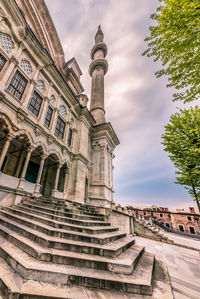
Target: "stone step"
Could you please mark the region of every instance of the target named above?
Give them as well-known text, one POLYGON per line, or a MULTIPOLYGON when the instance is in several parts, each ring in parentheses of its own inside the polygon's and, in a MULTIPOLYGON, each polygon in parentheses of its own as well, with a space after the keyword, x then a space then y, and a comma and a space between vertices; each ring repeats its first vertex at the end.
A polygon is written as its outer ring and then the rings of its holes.
POLYGON ((35 280, 37 281, 63 285, 78 285, 86 287, 92 287, 110 289, 132 293, 141 294, 152 295, 152 280, 154 261, 154 255, 144 252, 132 274, 128 275, 115 273, 103 270, 90 269, 86 269, 74 266, 55 264, 36 260, 18 248, 12 245, 5 244, 5 250, 9 251, 9 253, 5 253, 4 259, 6 259, 10 267, 18 273, 26 280, 35 280))
MULTIPOLYGON (((140 258, 144 251, 144 247, 138 246, 135 245, 128 249, 116 258, 111 258, 95 255, 66 251, 62 251, 55 249, 45 248, 37 244, 30 240, 28 240, 21 236, 17 236, 17 240, 11 238, 9 243, 4 237, 0 237, 0 251, 4 251, 8 253, 8 248, 16 244, 16 246, 22 250, 36 259, 43 261, 52 262, 52 263, 70 265, 95 269, 112 271, 116 273, 131 274, 133 270, 140 258)), ((7 231, 8 234, 12 232, 7 231)))
POLYGON ((48 226, 47 224, 43 224, 37 221, 32 220, 27 218, 26 217, 17 215, 12 213, 12 209, 9 209, 5 210, 0 210, 0 214, 14 221, 43 233, 52 236, 80 241, 92 243, 97 244, 105 244, 112 241, 125 237, 127 235, 124 233, 114 232, 98 235, 92 235, 84 233, 79 232, 75 232, 68 230, 56 228, 52 228, 52 226, 48 226))
POLYGON ((88 220, 100 221, 103 222, 104 220, 102 219, 103 217, 94 216, 88 215, 71 213, 63 211, 58 206, 57 208, 53 206, 48 205, 43 205, 37 202, 29 201, 25 202, 24 200, 22 204, 22 205, 32 207, 36 209, 40 209, 46 212, 50 212, 57 215, 62 216, 69 218, 75 219, 88 220))
POLYGON ((85 220, 75 219, 63 216, 58 216, 59 212, 57 212, 54 210, 52 210, 52 211, 45 208, 41 208, 34 205, 23 204, 21 204, 17 206, 22 209, 27 207, 29 208, 37 214, 40 215, 40 214, 44 216, 45 217, 56 220, 65 222, 66 223, 74 224, 84 226, 110 226, 110 223, 108 222, 103 221, 85 220))
POLYGON ((68 200, 62 199, 51 198, 47 197, 48 198, 40 197, 42 198, 38 198, 36 199, 46 203, 48 202, 50 203, 54 203, 61 206, 61 205, 65 205, 66 203, 69 204, 73 204, 71 205, 78 207, 76 208, 80 208, 84 210, 84 209, 92 212, 97 212, 98 214, 98 208, 97 208, 94 206, 86 203, 82 203, 68 200))
POLYGON ((0 214, 0 234, 5 236, 5 227, 10 228, 10 230, 16 232, 37 243, 45 247, 57 249, 62 250, 67 250, 75 252, 94 254, 102 256, 111 257, 116 257, 133 245, 135 241, 132 236, 128 236, 109 243, 104 245, 94 244, 83 242, 72 240, 63 239, 56 237, 52 237, 45 234, 29 228, 5 217, 0 214))
POLYGON ((2 297, 6 299, 7 298, 14 298, 14 296, 12 297, 10 297, 10 294, 18 294, 20 291, 21 287, 23 283, 23 279, 21 276, 17 275, 15 271, 9 267, 7 263, 0 257, 0 293, 2 297))
MULTIPOLYGON (((108 298, 113 299, 173 299, 172 291, 169 283, 165 281, 164 282, 159 280, 154 282, 153 288, 153 292, 152 296, 146 295, 133 294, 122 292, 118 292, 113 289, 111 290, 92 288, 88 288, 84 287, 71 285, 63 286, 58 285, 45 282, 41 282, 32 280, 28 280, 23 282, 19 291, 20 295, 19 298, 17 293, 12 293, 11 290, 13 289, 12 284, 19 278, 19 274, 15 273, 0 257, 0 283, 2 278, 7 280, 3 290, 0 287, 0 292, 5 290, 6 287, 7 292, 4 296, 0 294, 0 299, 18 299, 16 298, 25 299, 73 299, 77 298, 84 299, 104 299, 108 298), (12 277, 11 272, 14 272, 12 277), (7 271, 5 273, 4 267, 7 271), (160 286, 161 282, 163 284, 160 286)), ((158 272, 159 276, 160 276, 160 271, 158 272)))
POLYGON ((41 204, 45 207, 53 207, 57 209, 58 210, 65 212, 77 214, 86 215, 101 217, 102 217, 103 220, 106 216, 97 212, 90 212, 79 209, 73 208, 68 208, 67 203, 66 201, 65 204, 61 205, 57 205, 56 203, 51 203, 47 201, 43 201, 40 199, 36 199, 34 200, 28 200, 29 203, 35 203, 41 204))
POLYGON ((4 210, 10 211, 14 214, 20 215, 26 218, 28 218, 48 225, 52 227, 64 229, 72 231, 81 232, 91 234, 102 234, 110 232, 118 232, 119 230, 118 228, 109 226, 89 226, 89 227, 72 224, 69 224, 55 220, 52 219, 54 219, 54 215, 49 214, 47 215, 43 212, 39 212, 29 208, 24 207, 17 205, 19 206, 14 206, 11 208, 7 208, 4 210), (39 215, 37 214, 41 215, 43 216, 37 216, 39 215))

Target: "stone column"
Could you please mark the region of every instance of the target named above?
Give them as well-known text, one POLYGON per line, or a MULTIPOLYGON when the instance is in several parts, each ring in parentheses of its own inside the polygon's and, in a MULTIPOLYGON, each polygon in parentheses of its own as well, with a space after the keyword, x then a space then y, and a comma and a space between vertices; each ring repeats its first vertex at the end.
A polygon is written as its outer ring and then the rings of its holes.
POLYGON ((55 181, 54 188, 52 191, 52 196, 54 197, 55 196, 57 191, 59 190, 57 190, 58 186, 58 182, 59 180, 60 170, 62 165, 59 163, 58 166, 57 170, 56 175, 55 181))
POLYGON ((0 171, 1 173, 1 169, 6 155, 11 141, 12 140, 12 136, 8 135, 7 137, 6 135, 6 141, 2 150, 0 157, 0 171))
POLYGON ((68 179, 68 169, 65 169, 64 172, 65 172, 64 185, 63 193, 63 197, 64 199, 66 195, 68 182, 67 183, 68 179))
POLYGON ((36 182, 35 187, 34 193, 38 193, 39 195, 41 185, 40 183, 43 170, 44 166, 45 158, 46 160, 46 155, 42 155, 41 158, 40 165, 38 173, 36 182))
POLYGON ((59 110, 58 112, 58 108, 55 108, 53 112, 52 118, 51 123, 52 121, 52 125, 50 127, 50 134, 53 135, 54 135, 55 130, 58 116, 59 110))
POLYGON ((27 154, 24 165, 22 171, 18 186, 17 188, 20 189, 24 189, 24 185, 25 177, 28 166, 29 161, 31 156, 31 154, 33 150, 33 148, 31 147, 29 147, 27 153, 27 154))
POLYGON ((18 164, 15 175, 17 177, 19 177, 20 172, 23 161, 24 155, 24 150, 22 150, 18 163, 18 164))

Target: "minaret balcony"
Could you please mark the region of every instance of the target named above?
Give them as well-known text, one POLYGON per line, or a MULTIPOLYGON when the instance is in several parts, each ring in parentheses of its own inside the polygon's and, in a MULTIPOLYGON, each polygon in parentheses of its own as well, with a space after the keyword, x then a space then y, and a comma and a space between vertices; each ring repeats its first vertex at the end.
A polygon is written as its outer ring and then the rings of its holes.
POLYGON ((104 76, 108 70, 108 63, 106 59, 98 59, 96 60, 95 60, 90 64, 89 71, 90 76, 92 77, 92 74, 94 70, 98 67, 102 68, 104 71, 104 76))
POLYGON ((104 42, 100 42, 102 43, 95 44, 92 49, 91 52, 91 57, 92 61, 94 59, 94 55, 98 50, 102 50, 104 53, 104 58, 106 57, 107 53, 107 47, 105 43, 104 42))

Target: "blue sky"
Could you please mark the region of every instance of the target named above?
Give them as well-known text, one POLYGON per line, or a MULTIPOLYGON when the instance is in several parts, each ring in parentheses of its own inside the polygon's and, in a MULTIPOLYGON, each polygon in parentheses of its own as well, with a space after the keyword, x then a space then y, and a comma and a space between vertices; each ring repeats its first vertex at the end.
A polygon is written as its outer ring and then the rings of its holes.
POLYGON ((88 74, 88 69, 90 62, 90 52, 94 42, 94 37, 99 23, 104 33, 104 39, 108 47, 108 56, 109 70, 105 77, 105 98, 106 120, 111 122, 121 142, 115 152, 114 171, 115 201, 124 205, 145 206, 155 204, 159 206, 167 206, 172 209, 193 206, 197 207, 183 186, 174 184, 174 168, 167 155, 163 150, 161 143, 161 136, 164 131, 164 126, 169 120, 171 114, 177 111, 177 107, 184 107, 181 103, 171 101, 173 90, 166 89, 167 78, 156 79, 153 73, 161 67, 161 63, 155 63, 150 59, 140 55, 147 48, 144 39, 149 33, 148 28, 152 24, 149 17, 159 4, 159 0, 46 0, 46 2, 59 35, 64 51, 66 61, 75 56, 83 73, 81 81, 85 89, 85 93, 90 97, 90 89, 91 79, 88 74))

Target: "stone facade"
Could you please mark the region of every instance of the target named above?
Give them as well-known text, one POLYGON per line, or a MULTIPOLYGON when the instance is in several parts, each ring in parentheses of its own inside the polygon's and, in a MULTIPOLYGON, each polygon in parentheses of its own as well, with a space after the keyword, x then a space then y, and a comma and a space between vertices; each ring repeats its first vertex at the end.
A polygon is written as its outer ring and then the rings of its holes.
POLYGON ((24 0, 12 1, 2 0, 0 8, 0 143, 0 205, 4 206, 17 203, 24 194, 34 196, 51 196, 101 206, 108 206, 113 200, 113 152, 119 141, 110 123, 105 121, 104 98, 104 76, 108 69, 108 64, 105 58, 108 49, 103 41, 103 32, 99 26, 95 39, 95 44, 91 52, 92 61, 89 70, 92 79, 91 92, 91 107, 89 112, 87 106, 88 100, 80 80, 82 73, 75 58, 70 59, 66 64, 62 47, 45 3, 41 0, 24 0))

